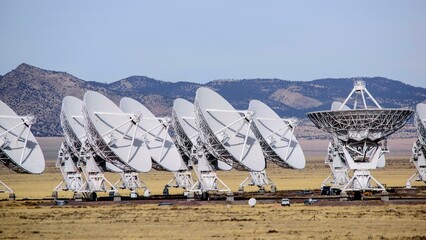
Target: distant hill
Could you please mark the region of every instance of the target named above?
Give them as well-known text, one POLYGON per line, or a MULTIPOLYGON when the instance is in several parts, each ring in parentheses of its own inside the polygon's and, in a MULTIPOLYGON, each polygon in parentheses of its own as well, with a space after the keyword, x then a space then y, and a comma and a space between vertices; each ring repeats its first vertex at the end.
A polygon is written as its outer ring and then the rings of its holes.
MULTIPOLYGON (((328 109, 333 101, 338 100, 343 101, 349 93, 353 85, 353 79, 348 78, 336 79, 324 79, 309 81, 291 81, 276 79, 217 80, 202 84, 183 82, 174 83, 156 80, 145 76, 133 76, 108 84, 81 80, 67 73, 42 69, 26 64, 21 64, 15 69, 0 77, 0 99, 8 104, 19 114, 34 114, 37 118, 37 122, 33 129, 37 136, 53 136, 62 135, 62 131, 59 121, 59 114, 63 97, 70 95, 81 99, 87 90, 97 91, 107 96, 118 104, 120 99, 125 96, 133 98, 141 102, 155 114, 159 116, 170 115, 173 100, 178 97, 194 101, 196 89, 203 85, 215 90, 225 98, 237 109, 246 109, 250 100, 255 99, 263 101, 275 110, 280 116, 301 118, 301 130, 299 134, 303 137, 321 137, 328 136, 315 130, 306 118, 306 112, 328 109)), ((370 92, 383 107, 396 108, 405 107, 414 108, 416 104, 426 100, 426 88, 414 87, 401 82, 380 77, 373 78, 360 78, 365 81, 370 92)), ((414 130, 410 127, 406 136, 414 136, 414 130)))

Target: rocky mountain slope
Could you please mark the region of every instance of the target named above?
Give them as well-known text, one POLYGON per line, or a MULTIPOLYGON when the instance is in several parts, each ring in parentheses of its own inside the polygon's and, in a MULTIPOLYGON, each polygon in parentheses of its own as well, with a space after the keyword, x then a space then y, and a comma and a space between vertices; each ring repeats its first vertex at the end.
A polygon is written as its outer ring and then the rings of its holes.
MULTIPOLYGON (((179 97, 194 101, 196 89, 201 86, 207 86, 217 91, 237 109, 246 109, 251 98, 263 101, 275 110, 280 116, 302 118, 301 125, 311 129, 310 125, 306 118, 306 112, 320 110, 329 109, 332 102, 336 100, 344 100, 352 88, 354 79, 325 79, 299 82, 276 79, 215 80, 204 84, 185 82, 172 83, 141 76, 133 76, 108 84, 82 80, 64 72, 44 70, 27 64, 21 64, 15 69, 0 77, 0 99, 8 104, 19 114, 34 114, 37 118, 37 123, 34 127, 35 134, 41 136, 53 136, 62 135, 59 119, 62 97, 71 95, 82 99, 85 91, 90 90, 97 91, 107 96, 117 104, 122 96, 131 97, 141 102, 155 114, 159 116, 170 115, 173 100, 179 97)), ((366 83, 370 92, 383 107, 397 108, 402 107, 414 108, 416 104, 426 100, 426 89, 412 86, 397 81, 379 77, 373 78, 362 78, 366 83)), ((313 134, 318 137, 320 133, 310 130, 301 131, 301 135, 308 137, 313 134)))

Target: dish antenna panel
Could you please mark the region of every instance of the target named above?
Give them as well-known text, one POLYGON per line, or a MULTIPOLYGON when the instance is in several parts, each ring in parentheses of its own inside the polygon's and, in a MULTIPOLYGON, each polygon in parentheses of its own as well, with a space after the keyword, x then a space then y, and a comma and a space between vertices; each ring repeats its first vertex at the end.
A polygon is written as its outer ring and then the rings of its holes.
POLYGON ((332 182, 334 187, 342 189, 342 191, 355 191, 372 190, 385 191, 385 188, 370 174, 370 170, 384 165, 385 160, 383 154, 387 153, 387 137, 403 127, 414 111, 406 109, 383 109, 368 91, 365 87, 365 81, 355 81, 353 89, 349 95, 342 104, 337 103, 333 104, 331 111, 319 111, 306 114, 312 122, 319 128, 329 133, 333 136, 333 140, 330 144, 327 159, 334 162, 330 165, 334 178, 332 182), (354 170, 353 177, 347 181, 348 177, 346 178, 347 171, 346 167, 354 170), (354 104, 352 109, 348 108, 347 103, 352 99, 354 104), (373 102, 373 107, 368 107, 367 99, 373 102), (371 181, 377 182, 377 187, 372 185, 371 181), (336 166, 342 166, 339 170, 336 166), (358 104, 360 100, 362 104, 358 104), (333 165, 335 161, 337 165, 333 165))
POLYGON ((59 191, 73 191, 75 199, 83 196, 96 198, 96 192, 107 192, 105 191, 117 192, 116 188, 105 178, 101 165, 105 162, 96 156, 88 143, 85 129, 84 128, 84 120, 82 115, 83 103, 80 99, 70 96, 65 96, 62 102, 60 117, 61 125, 64 132, 64 137, 65 141, 62 143, 58 154, 58 158, 55 166, 60 169, 63 176, 63 180, 53 191, 53 196, 56 200, 59 191), (111 190, 107 189, 106 184, 110 184, 111 190))
MULTIPOLYGON (((0 162, 17 173, 41 174, 45 168, 45 160, 41 149, 35 137, 31 132, 32 123, 33 125, 36 120, 33 115, 21 116, 17 115, 7 104, 0 100, 0 162)), ((12 189, 11 189, 0 180, 0 184, 6 189, 0 191, 9 193, 9 198, 14 199, 15 195, 12 189)))
POLYGON ((84 96, 83 114, 84 118, 84 125, 88 140, 94 151, 106 161, 127 172, 150 172, 152 165, 148 149, 144 143, 144 139, 135 133, 141 119, 141 115, 137 114, 124 113, 121 109, 110 100, 101 94, 93 91, 88 91, 84 96))
MULTIPOLYGON (((249 104, 249 111, 253 113, 253 123, 251 126, 252 131, 258 140, 262 149, 266 159, 273 162, 279 166, 284 168, 303 169, 305 166, 305 159, 304 154, 294 134, 294 130, 296 126, 296 119, 283 119, 265 104, 257 100, 251 100, 249 104)), ((271 185, 271 190, 275 192, 276 188, 275 185, 266 177, 266 173, 263 171, 261 172, 251 172, 249 177, 240 184, 240 192, 247 185, 253 185, 262 186, 271 185)))
POLYGON ((221 160, 239 170, 258 172, 264 171, 266 164, 259 142, 256 139, 251 129, 253 113, 250 111, 240 111, 236 110, 221 96, 212 90, 202 87, 197 90, 195 100, 196 123, 199 130, 200 138, 207 150, 216 158, 221 160))
POLYGON ((218 170, 229 170, 233 168, 222 161, 216 159, 210 154, 208 152, 199 138, 199 131, 196 124, 195 119, 194 105, 186 100, 178 98, 174 102, 172 116, 172 125, 176 133, 176 142, 184 159, 187 159, 188 166, 192 166, 197 176, 198 180, 192 187, 191 190, 200 194, 212 191, 226 192, 230 193, 232 191, 218 177, 215 171, 218 170))
POLYGON ((133 99, 125 97, 120 100, 120 107, 124 113, 138 116, 139 124, 135 125, 136 127, 133 131, 133 135, 138 137, 141 141, 141 144, 145 146, 148 150, 153 163, 153 167, 158 170, 162 170, 174 172, 176 182, 177 186, 181 187, 187 190, 191 188, 193 184, 193 181, 190 172, 181 157, 172 139, 169 134, 170 123, 171 119, 166 117, 162 118, 156 117, 141 103, 133 99))
MULTIPOLYGON (((337 148, 333 144, 331 141, 328 146, 328 153, 325 163, 329 166, 331 170, 331 174, 323 181, 322 186, 331 185, 335 188, 341 188, 347 184, 350 180, 349 175, 349 167, 345 161, 341 154, 332 154, 338 152, 337 148)), ((341 102, 335 101, 332 104, 331 109, 332 111, 347 110, 352 110, 346 105, 341 102)), ((377 168, 383 168, 385 165, 385 154, 380 154, 377 164, 377 168)), ((386 144, 386 140, 384 143, 386 144)))
POLYGON ((411 188, 411 181, 413 180, 426 182, 426 123, 426 104, 422 103, 418 103, 416 107, 416 112, 414 121, 416 126, 418 138, 416 142, 413 144, 413 148, 412 150, 413 154, 410 160, 415 165, 417 172, 408 179, 406 185, 407 188, 411 188))

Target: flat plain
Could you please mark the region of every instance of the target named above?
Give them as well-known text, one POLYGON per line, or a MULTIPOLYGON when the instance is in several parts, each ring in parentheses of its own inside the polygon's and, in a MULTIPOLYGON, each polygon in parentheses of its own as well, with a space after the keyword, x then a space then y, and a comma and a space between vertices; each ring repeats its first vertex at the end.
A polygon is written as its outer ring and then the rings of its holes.
MULTIPOLYGON (((115 238, 132 239, 144 238, 149 239, 266 239, 426 239, 426 205, 422 204, 371 201, 367 202, 355 201, 337 205, 316 205, 306 206, 297 202, 290 207, 281 207, 277 201, 261 202, 251 209, 245 202, 228 203, 224 201, 198 202, 179 201, 170 206, 160 206, 149 201, 112 203, 100 202, 89 202, 76 205, 71 204, 61 207, 54 206, 52 200, 40 200, 50 198, 52 190, 61 180, 60 170, 55 168, 55 157, 62 138, 44 138, 39 140, 48 161, 45 173, 38 175, 17 174, 3 167, 0 170, 0 179, 13 188, 19 201, 0 201, 0 239, 73 239, 102 238, 111 239, 115 238)), ((302 170, 283 169, 268 163, 268 175, 280 190, 307 190, 318 189, 323 179, 329 175, 329 169, 324 164, 325 151, 328 141, 324 140, 302 140, 301 144, 304 149, 307 160, 306 168, 302 170)), ((404 186, 406 179, 414 173, 414 167, 409 161, 413 139, 390 139, 389 144, 391 152, 387 158, 386 168, 373 171, 373 175, 380 181, 390 187, 404 186)), ((164 186, 172 177, 172 173, 157 171, 141 175, 153 194, 161 194, 164 186)), ((234 191, 238 190, 239 183, 247 176, 247 172, 231 171, 218 173, 219 177, 234 191)), ((119 178, 117 174, 107 173, 107 178, 113 182, 119 178)), ((182 189, 171 189, 171 194, 182 194, 182 189)), ((71 193, 60 193, 60 197, 71 197, 71 193)), ((7 199, 7 194, 0 194, 0 199, 7 199)), ((257 191, 253 186, 245 191, 257 191)), ((425 184, 417 182, 413 186, 422 186, 425 184)))

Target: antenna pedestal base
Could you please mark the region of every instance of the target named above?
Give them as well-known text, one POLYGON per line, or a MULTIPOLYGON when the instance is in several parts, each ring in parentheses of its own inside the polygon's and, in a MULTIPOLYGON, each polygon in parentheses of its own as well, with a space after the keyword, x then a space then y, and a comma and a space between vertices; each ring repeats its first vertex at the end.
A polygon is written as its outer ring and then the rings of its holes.
POLYGON ((198 177, 198 181, 194 184, 190 191, 199 193, 200 194, 207 192, 223 192, 232 193, 229 187, 219 178, 218 177, 215 171, 196 171, 197 177, 198 177))
MULTIPOLYGON (((122 189, 127 189, 131 191, 130 196, 132 198, 137 198, 139 195, 137 191, 139 189, 144 189, 144 195, 146 195, 147 190, 149 193, 149 190, 147 186, 139 177, 138 173, 136 172, 121 172, 120 175, 120 180, 117 181, 114 185, 114 186, 119 188, 122 189)), ((115 198, 115 192, 114 194, 114 200, 115 198)))
POLYGON ((165 186, 165 188, 172 187, 178 188, 182 188, 187 191, 189 191, 193 188, 194 184, 191 173, 190 171, 186 170, 187 171, 182 171, 174 172, 174 176, 165 186), (172 184, 173 181, 174 183, 174 185, 170 185, 172 184))
POLYGON ((0 193, 5 193, 5 192, 9 193, 9 200, 15 200, 16 197, 12 189, 8 187, 5 183, 0 180, 0 193))
POLYGON ((55 201, 58 197, 58 191, 71 191, 76 192, 85 191, 85 183, 79 168, 77 167, 77 163, 75 163, 70 153, 70 149, 67 147, 66 143, 62 143, 61 147, 59 151, 57 160, 56 164, 56 168, 59 168, 62 174, 64 180, 60 183, 53 189, 52 196, 55 201))
POLYGON ((80 167, 86 181, 82 188, 87 190, 79 191, 80 192, 84 192, 89 193, 89 198, 92 199, 96 192, 117 192, 116 187, 109 181, 105 178, 103 170, 101 168, 95 160, 92 155, 89 151, 82 150, 80 154, 80 158, 85 162, 80 167), (109 185, 110 189, 107 188, 109 185))
POLYGON ((342 169, 333 168, 331 165, 332 174, 331 174, 323 181, 321 185, 321 189, 325 186, 331 186, 332 189, 341 189, 346 185, 347 185, 349 181, 348 170, 347 168, 340 168, 342 169))
POLYGON ((240 193, 244 192, 244 187, 247 186, 256 186, 259 188, 259 192, 265 192, 265 188, 266 186, 270 186, 271 188, 271 192, 275 192, 276 191, 276 187, 274 183, 267 177, 265 169, 264 171, 258 172, 250 172, 248 177, 241 183, 238 190, 240 193))
POLYGON ((386 190, 384 186, 379 182, 371 175, 369 170, 356 170, 358 169, 354 170, 354 175, 349 181, 343 188, 342 191, 346 192, 347 191, 380 191, 385 192, 386 190), (378 186, 373 186, 371 182, 375 182, 378 186))
POLYGON ((414 181, 422 181, 426 183, 426 158, 424 154, 424 147, 418 142, 420 141, 416 141, 413 146, 413 150, 412 148, 413 154, 412 159, 409 161, 413 162, 416 168, 416 173, 411 176, 407 181, 406 184, 406 188, 411 188, 411 182, 414 181))
POLYGON ((9 200, 12 201, 16 200, 16 195, 14 193, 10 193, 9 196, 9 200))

